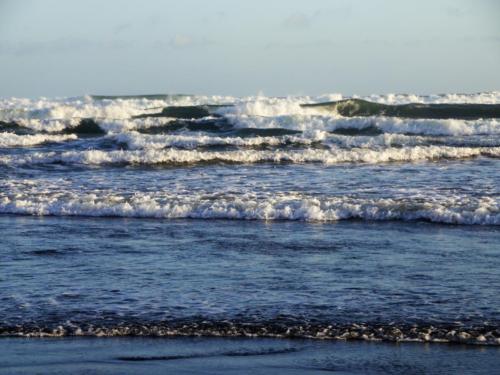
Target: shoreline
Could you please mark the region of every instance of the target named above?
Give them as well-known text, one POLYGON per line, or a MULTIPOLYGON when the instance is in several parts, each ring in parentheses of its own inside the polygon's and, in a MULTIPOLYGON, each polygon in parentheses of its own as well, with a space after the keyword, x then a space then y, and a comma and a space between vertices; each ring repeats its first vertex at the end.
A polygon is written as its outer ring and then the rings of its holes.
POLYGON ((399 343, 441 343, 453 345, 491 346, 500 346, 500 330, 494 326, 474 327, 468 327, 400 325, 370 325, 362 324, 336 325, 318 324, 314 325, 302 324, 286 325, 282 324, 217 322, 205 321, 201 322, 185 322, 170 324, 166 323, 124 324, 113 326, 95 326, 91 324, 71 324, 48 327, 27 326, 21 327, 0 327, 0 340, 6 338, 35 338, 39 339, 50 338, 166 338, 222 338, 296 340, 343 341, 364 342, 399 343))

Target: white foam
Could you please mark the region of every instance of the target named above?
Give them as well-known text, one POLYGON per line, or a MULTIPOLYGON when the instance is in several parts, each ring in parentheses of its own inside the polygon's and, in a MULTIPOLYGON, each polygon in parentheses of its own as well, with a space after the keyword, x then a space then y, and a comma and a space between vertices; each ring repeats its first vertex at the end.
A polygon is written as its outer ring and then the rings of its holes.
POLYGON ((172 118, 158 117, 145 117, 147 118, 142 118, 122 120, 103 120, 99 121, 99 125, 102 129, 111 134, 148 129, 165 125, 174 120, 176 120, 172 118))
POLYGON ((0 99, 0 120, 7 121, 16 121, 23 119, 64 120, 88 118, 98 119, 121 120, 129 119, 133 116, 141 114, 159 112, 163 107, 175 105, 198 105, 210 103, 214 104, 227 102, 236 100, 236 98, 216 96, 181 96, 164 99, 116 99, 94 100, 88 96, 83 97, 67 98, 56 98, 52 99, 46 98, 33 99, 17 98, 12 98, 0 99))
POLYGON ((446 159, 461 159, 481 156, 500 157, 500 147, 480 147, 417 146, 409 147, 377 149, 355 148, 349 150, 338 148, 332 148, 328 150, 319 150, 313 149, 284 151, 280 150, 270 151, 262 150, 210 151, 182 150, 174 149, 160 150, 154 149, 125 151, 125 150, 108 151, 96 150, 57 152, 35 152, 24 155, 16 156, 4 155, 0 156, 0 164, 9 165, 41 164, 50 163, 83 164, 91 165, 114 164, 188 164, 208 162, 241 163, 260 163, 264 162, 275 163, 322 163, 326 165, 341 163, 368 163, 407 162, 446 159))
POLYGON ((235 107, 220 108, 219 112, 251 116, 271 116, 321 114, 315 108, 302 108, 299 104, 333 101, 354 97, 387 104, 424 103, 467 103, 500 104, 500 91, 472 94, 448 94, 436 95, 394 94, 358 96, 348 96, 336 93, 317 96, 302 96, 272 97, 260 95, 245 97, 217 96, 175 96, 162 99, 119 99, 94 100, 88 96, 68 98, 41 98, 37 99, 15 98, 8 98, 0 99, 0 120, 7 121, 16 121, 20 119, 37 119, 64 120, 88 118, 101 119, 118 119, 122 120, 129 119, 133 116, 149 112, 158 112, 163 107, 175 105, 185 106, 209 104, 234 104, 235 107))
POLYGON ((370 199, 346 197, 313 197, 295 193, 258 195, 250 193, 235 195, 217 193, 207 194, 191 194, 187 196, 171 193, 137 193, 131 196, 100 192, 85 194, 68 191, 62 194, 58 191, 51 193, 45 191, 41 194, 25 191, 14 194, 0 193, 0 212, 14 214, 72 216, 104 216, 158 218, 231 219, 246 220, 293 220, 326 222, 350 219, 375 220, 402 220, 406 221, 421 220, 443 223, 471 225, 475 224, 492 225, 500 225, 500 208, 499 201, 490 197, 473 198, 466 196, 443 197, 425 200, 421 196, 389 199, 370 199))
POLYGON ((500 104, 500 91, 492 91, 490 92, 482 92, 470 94, 462 93, 434 94, 429 95, 409 94, 396 94, 392 93, 386 94, 376 94, 365 96, 360 96, 354 95, 353 97, 384 104, 393 104, 395 105, 400 104, 415 103, 440 104, 444 103, 469 104, 500 104))
POLYGON ((299 96, 277 97, 258 96, 243 98, 235 98, 231 101, 236 105, 232 107, 220 108, 219 113, 225 114, 230 113, 238 115, 276 117, 274 116, 295 115, 303 115, 322 114, 322 110, 315 108, 304 108, 299 105, 306 103, 317 103, 341 100, 351 98, 359 98, 378 103, 394 105, 412 103, 425 103, 429 104, 433 103, 437 104, 442 103, 455 103, 470 104, 474 103, 489 104, 496 104, 500 103, 500 91, 489 92, 473 94, 451 94, 429 95, 407 94, 394 94, 359 96, 359 95, 348 96, 338 93, 315 96, 299 96))
POLYGON ((13 133, 7 132, 0 132, 0 147, 31 146, 51 142, 64 142, 64 141, 77 139, 77 136, 73 134, 63 135, 49 135, 45 134, 25 135, 17 135, 13 133))
POLYGON ((374 125, 386 133, 432 135, 441 135, 448 136, 467 135, 500 134, 500 121, 496 119, 464 120, 451 119, 441 120, 430 120, 422 119, 412 120, 397 118, 382 118, 372 119, 374 125))
POLYGON ((15 99, 15 98, 0 100, 0 108, 2 111, 2 116, 4 120, 16 120, 20 118, 37 119, 66 120, 73 119, 94 118, 126 119, 132 116, 147 112, 149 107, 161 107, 165 105, 165 101, 147 100, 118 100, 95 101, 88 97, 82 97, 78 98, 71 98, 51 99, 43 98, 35 100, 23 99, 15 99))
POLYGON ((328 134, 324 132, 317 132, 313 137, 307 138, 299 136, 269 136, 261 137, 259 136, 247 138, 237 137, 226 137, 210 136, 203 133, 193 134, 166 134, 146 135, 135 132, 117 134, 114 138, 117 142, 126 143, 128 148, 133 150, 146 149, 161 149, 171 147, 187 149, 194 149, 203 146, 208 146, 212 145, 248 147, 264 145, 277 146, 284 145, 288 143, 296 143, 305 145, 324 140, 328 134))
MULTIPOLYGON (((386 133, 440 136, 487 135, 500 135, 500 120, 496 119, 464 120, 451 119, 441 120, 434 120, 418 119, 414 120, 395 118, 373 117, 342 118, 330 116, 312 115, 287 115, 271 117, 226 114, 230 122, 235 128, 249 128, 264 129, 279 128, 304 132, 306 136, 318 131, 334 131, 340 129, 352 129, 361 130, 370 127, 375 127, 386 133)), ((127 119, 101 119, 97 121, 102 129, 110 133, 117 133, 147 129, 165 125, 175 119, 167 118, 149 117, 151 118, 127 119)), ((32 119, 17 119, 16 122, 20 125, 36 131, 57 132, 77 126, 80 122, 80 118, 57 120, 30 118, 32 119)))
MULTIPOLYGON (((258 96, 238 100, 234 102, 234 106, 230 107, 223 107, 217 110, 217 113, 222 114, 232 114, 238 116, 246 115, 247 116, 261 116, 270 117, 301 114, 321 114, 321 110, 311 107, 302 107, 300 105, 314 100, 310 97, 289 97, 283 98, 258 96)), ((343 98, 339 94, 338 99, 343 98)))
POLYGON ((79 118, 59 120, 43 119, 32 118, 28 119, 16 119, 16 121, 19 125, 35 131, 42 132, 59 132, 64 130, 70 128, 77 126, 81 121, 79 118))
POLYGON ((413 120, 396 118, 374 117, 340 118, 329 116, 305 115, 266 117, 261 117, 242 115, 235 116, 230 114, 228 117, 232 124, 237 128, 257 128, 261 129, 280 128, 292 130, 297 130, 306 133, 313 131, 334 131, 340 129, 354 129, 361 130, 370 127, 375 127, 386 133, 403 134, 428 135, 444 135, 449 136, 464 135, 487 134, 500 134, 500 120, 496 119, 466 120, 446 119, 448 120, 433 120, 419 119, 413 120))
MULTIPOLYGON (((261 136, 257 136, 245 138, 239 137, 225 137, 211 136, 204 133, 170 134, 160 134, 148 135, 132 131, 111 136, 116 142, 126 144, 127 148, 131 150, 176 148, 187 149, 194 149, 206 146, 226 146, 247 147, 270 146, 277 147, 289 145, 309 147, 316 143, 324 147, 365 148, 379 149, 383 147, 428 145, 432 142, 439 144, 443 143, 443 139, 417 136, 411 136, 400 134, 382 134, 374 136, 350 136, 334 134, 323 131, 310 131, 307 135, 261 136)), ((447 140, 447 143, 455 143, 460 146, 470 145, 475 146, 500 146, 500 140, 492 139, 462 138, 447 140)))

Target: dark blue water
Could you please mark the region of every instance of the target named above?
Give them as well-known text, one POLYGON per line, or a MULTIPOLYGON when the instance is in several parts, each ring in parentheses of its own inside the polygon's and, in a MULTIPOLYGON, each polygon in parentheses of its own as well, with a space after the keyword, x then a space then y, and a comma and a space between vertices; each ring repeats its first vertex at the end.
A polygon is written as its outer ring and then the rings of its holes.
POLYGON ((500 233, 496 227, 467 227, 419 223, 347 221, 334 224, 308 224, 300 222, 276 222, 272 223, 218 220, 183 220, 52 218, 5 216, 0 218, 0 229, 3 234, 0 314, 3 326, 10 332, 30 333, 41 329, 48 332, 60 325, 73 334, 80 328, 94 332, 93 326, 111 329, 124 326, 171 327, 176 330, 185 323, 190 327, 179 333, 196 332, 196 323, 211 322, 207 330, 223 330, 229 321, 237 325, 236 332, 246 323, 253 329, 266 325, 271 332, 284 333, 282 327, 311 325, 311 334, 331 324, 345 326, 356 324, 406 327, 411 325, 466 329, 477 327, 482 332, 497 327, 500 314, 500 299, 497 288, 500 284, 498 246, 500 233))

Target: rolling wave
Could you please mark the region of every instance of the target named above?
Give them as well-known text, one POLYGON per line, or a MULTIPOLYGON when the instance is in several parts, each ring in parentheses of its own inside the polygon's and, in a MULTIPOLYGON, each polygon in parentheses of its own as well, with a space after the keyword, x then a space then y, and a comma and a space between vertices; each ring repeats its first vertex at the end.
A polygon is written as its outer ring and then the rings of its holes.
POLYGON ((245 137, 273 135, 289 135, 301 133, 305 136, 321 131, 344 135, 366 135, 393 134, 435 136, 500 135, 500 120, 496 119, 474 120, 424 120, 420 119, 414 120, 378 117, 374 118, 337 118, 325 116, 284 116, 272 117, 238 116, 229 115, 223 119, 177 120, 170 118, 149 117, 134 119, 125 119, 121 120, 105 119, 94 120, 88 119, 53 120, 31 119, 22 119, 4 126, 0 126, 0 131, 7 132, 13 132, 19 135, 36 132, 45 133, 68 133, 101 135, 105 133, 112 134, 135 131, 148 134, 161 134, 179 132, 200 131, 245 137))
POLYGON ((0 147, 9 147, 30 146, 42 144, 47 143, 58 142, 62 142, 77 139, 77 136, 73 134, 63 135, 50 135, 44 134, 22 135, 18 135, 14 133, 4 132, 0 134, 0 147))
POLYGON ((170 165, 184 165, 206 163, 250 164, 257 163, 320 163, 326 165, 331 165, 341 163, 377 163, 427 161, 446 159, 462 159, 482 156, 496 158, 500 157, 500 147, 479 147, 475 148, 467 147, 435 146, 391 147, 378 150, 374 149, 354 148, 349 150, 338 148, 323 150, 308 149, 304 150, 275 150, 271 151, 263 150, 207 151, 170 149, 124 150, 109 151, 97 150, 54 152, 34 152, 18 156, 6 155, 0 155, 0 164, 9 166, 51 164, 53 163, 95 165, 157 165, 161 164, 170 165))
POLYGON ((453 118, 458 119, 500 118, 500 104, 466 104, 460 103, 430 104, 414 103, 394 105, 384 104, 372 102, 360 99, 346 99, 344 100, 322 103, 302 104, 302 108, 314 108, 348 117, 362 116, 360 117, 378 116, 408 118, 445 119, 453 118))
POLYGON ((20 98, 8 98, 0 99, 0 120, 4 121, 17 118, 45 118, 58 119, 81 118, 99 118, 126 119, 149 112, 154 113, 163 108, 171 106, 203 106, 208 104, 221 105, 232 105, 232 107, 220 107, 220 113, 224 114, 228 112, 239 115, 244 114, 252 116, 277 116, 289 114, 300 114, 315 113, 314 109, 301 107, 301 104, 312 103, 320 103, 353 99, 360 99, 380 104, 393 105, 400 105, 412 103, 433 104, 500 104, 500 91, 471 94, 451 94, 431 95, 397 94, 359 96, 345 96, 341 94, 329 94, 318 96, 299 96, 277 97, 255 96, 244 97, 191 95, 154 95, 120 96, 89 96, 51 99, 47 98, 32 99, 20 98))
POLYGON ((167 193, 136 193, 132 195, 124 195, 100 192, 83 194, 75 191, 56 192, 40 191, 31 189, 13 194, 4 193, 0 195, 0 213, 48 216, 132 217, 138 218, 193 219, 271 220, 287 220, 321 222, 356 219, 371 221, 386 221, 390 220, 411 221, 427 221, 439 223, 470 225, 500 225, 500 201, 491 197, 473 197, 461 195, 426 199, 421 196, 394 198, 355 198, 346 196, 340 197, 316 197, 293 193, 260 196, 252 193, 236 194, 194 194, 186 196, 181 194, 167 193))
POLYGON ((240 98, 216 96, 163 95, 109 96, 94 96, 54 99, 43 98, 36 100, 10 98, 0 100, 0 132, 12 132, 18 135, 44 133, 78 134, 84 136, 96 136, 134 131, 149 134, 179 133, 196 131, 242 137, 290 135, 303 132, 304 138, 319 130, 343 135, 363 135, 396 134, 434 136, 500 135, 500 92, 474 94, 454 94, 427 96, 411 95, 385 95, 361 97, 346 97, 336 94, 313 97, 267 97, 261 96, 240 98))
POLYGON ((363 148, 380 149, 384 147, 421 146, 437 145, 441 146, 478 147, 500 147, 500 140, 495 137, 481 137, 477 136, 457 137, 450 139, 445 139, 438 137, 428 137, 397 134, 382 134, 374 136, 359 136, 340 135, 323 131, 317 131, 306 134, 275 136, 255 136, 251 137, 206 135, 206 133, 166 134, 142 134, 136 131, 131 131, 111 136, 117 143, 130 150, 179 148, 192 150, 211 146, 253 148, 276 147, 283 148, 287 147, 322 148, 340 147, 345 148, 363 148))
POLYGON ((454 119, 440 120, 419 119, 413 120, 395 118, 373 117, 361 118, 338 118, 326 116, 294 116, 260 117, 241 116, 239 117, 229 117, 229 121, 237 128, 256 128, 260 129, 273 128, 280 128, 300 131, 305 133, 320 130, 333 132, 346 129, 357 130, 362 130, 372 128, 376 128, 380 132, 386 133, 443 136, 476 135, 496 135, 500 134, 500 120, 496 119, 478 120, 458 120, 454 119))

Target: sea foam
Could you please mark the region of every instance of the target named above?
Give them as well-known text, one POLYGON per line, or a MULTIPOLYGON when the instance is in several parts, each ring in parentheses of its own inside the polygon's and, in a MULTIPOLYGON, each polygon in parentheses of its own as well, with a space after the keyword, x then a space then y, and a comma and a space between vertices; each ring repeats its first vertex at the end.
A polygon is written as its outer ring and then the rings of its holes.
POLYGON ((54 142, 62 142, 77 139, 77 136, 72 134, 62 135, 35 134, 33 135, 18 135, 9 132, 0 133, 0 147, 8 147, 27 146, 31 146, 45 143, 54 142))
POLYGON ((407 162, 446 159, 460 159, 484 156, 496 158, 500 156, 500 147, 482 147, 417 146, 400 148, 392 147, 377 150, 373 149, 357 148, 350 149, 334 148, 327 150, 319 150, 313 149, 284 151, 280 150, 267 151, 255 150, 215 151, 205 151, 172 149, 123 150, 109 151, 97 150, 54 152, 34 152, 20 156, 0 155, 0 164, 7 165, 30 165, 55 163, 96 165, 115 164, 145 165, 166 164, 227 163, 249 164, 254 163, 319 163, 327 165, 342 163, 370 163, 407 162))
POLYGON ((131 196, 108 193, 100 193, 80 194, 74 191, 34 193, 32 188, 30 193, 0 194, 0 212, 13 214, 69 216, 106 216, 148 218, 169 218, 259 220, 291 220, 327 222, 350 219, 357 219, 378 221, 395 220, 409 221, 422 220, 441 223, 456 224, 465 224, 500 225, 500 202, 492 197, 481 197, 453 196, 428 199, 424 199, 420 196, 401 198, 382 198, 374 199, 346 197, 315 197, 296 193, 268 194, 264 196, 251 193, 233 194, 210 193, 185 195, 170 193, 136 193, 131 196))

